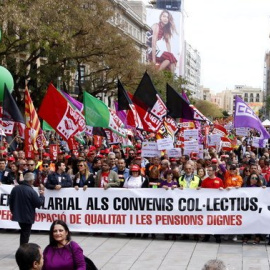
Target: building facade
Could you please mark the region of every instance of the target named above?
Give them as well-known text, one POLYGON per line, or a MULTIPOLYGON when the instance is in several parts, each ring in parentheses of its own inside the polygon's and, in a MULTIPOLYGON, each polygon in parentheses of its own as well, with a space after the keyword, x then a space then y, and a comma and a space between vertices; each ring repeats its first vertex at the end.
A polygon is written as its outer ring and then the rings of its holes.
POLYGON ((236 85, 234 89, 232 90, 228 90, 228 89, 216 94, 212 94, 211 99, 211 101, 217 104, 221 109, 226 111, 230 114, 233 114, 234 104, 234 98, 236 95, 240 97, 244 101, 248 104, 251 109, 258 115, 259 111, 263 106, 263 102, 264 98, 263 91, 261 88, 254 88, 249 86, 241 85, 236 85))
POLYGON ((188 84, 184 87, 191 93, 194 98, 201 99, 202 97, 201 89, 200 85, 201 71, 201 58, 199 52, 195 49, 193 49, 191 45, 186 42, 185 43, 185 50, 184 73, 184 77, 188 82, 188 84))
POLYGON ((265 54, 264 67, 264 95, 265 93, 264 100, 265 104, 264 105, 266 109, 266 117, 269 118, 270 116, 270 110, 268 108, 268 97, 270 97, 270 52, 268 52, 265 54))

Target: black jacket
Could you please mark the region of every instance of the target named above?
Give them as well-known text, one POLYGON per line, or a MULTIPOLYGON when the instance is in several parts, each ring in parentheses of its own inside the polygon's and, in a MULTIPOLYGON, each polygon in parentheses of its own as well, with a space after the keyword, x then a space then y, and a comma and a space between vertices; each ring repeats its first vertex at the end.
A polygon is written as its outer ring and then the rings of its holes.
POLYGON ((13 188, 11 192, 10 199, 10 208, 12 215, 12 220, 17 222, 29 224, 33 224, 35 220, 35 208, 40 208, 42 204, 43 205, 45 198, 43 195, 38 196, 37 192, 25 181, 20 185, 18 185, 13 188))
POLYGON ((57 185, 61 185, 62 188, 72 187, 72 181, 70 177, 67 173, 57 174, 59 173, 55 172, 53 173, 48 175, 48 178, 46 183, 45 186, 48 189, 55 189, 56 184, 57 185))

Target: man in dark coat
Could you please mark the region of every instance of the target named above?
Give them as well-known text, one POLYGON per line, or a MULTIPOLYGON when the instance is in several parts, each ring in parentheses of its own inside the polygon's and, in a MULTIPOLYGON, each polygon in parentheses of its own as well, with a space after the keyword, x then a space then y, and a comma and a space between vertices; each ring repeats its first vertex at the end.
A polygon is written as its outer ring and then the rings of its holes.
POLYGON ((32 224, 34 223, 35 219, 35 208, 40 208, 43 204, 45 199, 43 195, 45 191, 41 190, 39 191, 40 197, 37 193, 32 187, 35 177, 33 173, 28 173, 24 175, 24 180, 22 184, 14 187, 11 192, 10 199, 10 210, 12 214, 12 220, 18 222, 21 229, 20 236, 20 245, 24 243, 28 243, 30 236, 32 224))
POLYGON ((59 190, 62 188, 65 188, 72 187, 72 181, 69 175, 65 172, 66 166, 64 162, 60 161, 59 161, 55 164, 56 170, 57 171, 53 173, 48 175, 48 177, 47 181, 45 185, 46 188, 49 189, 54 190, 52 189, 59 190))

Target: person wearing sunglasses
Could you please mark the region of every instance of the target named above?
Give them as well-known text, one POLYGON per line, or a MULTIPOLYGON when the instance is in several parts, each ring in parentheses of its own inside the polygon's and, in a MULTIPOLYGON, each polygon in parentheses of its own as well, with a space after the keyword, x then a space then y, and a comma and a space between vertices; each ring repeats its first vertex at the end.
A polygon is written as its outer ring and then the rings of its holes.
POLYGON ((34 160, 32 159, 28 159, 26 163, 27 165, 27 171, 26 169, 23 173, 24 176, 27 173, 33 173, 34 175, 34 184, 32 184, 36 187, 41 187, 39 182, 38 179, 39 172, 37 168, 36 170, 36 164, 34 160))
POLYGON ((43 160, 42 168, 41 169, 38 175, 38 180, 41 188, 44 189, 45 186, 48 178, 48 175, 52 173, 50 166, 50 161, 48 160, 43 160))
POLYGON ((77 165, 78 169, 78 173, 75 176, 73 181, 73 185, 77 191, 79 188, 83 188, 84 192, 88 187, 94 187, 95 183, 95 180, 93 174, 91 173, 90 172, 86 162, 81 160, 82 161, 78 161, 77 165))

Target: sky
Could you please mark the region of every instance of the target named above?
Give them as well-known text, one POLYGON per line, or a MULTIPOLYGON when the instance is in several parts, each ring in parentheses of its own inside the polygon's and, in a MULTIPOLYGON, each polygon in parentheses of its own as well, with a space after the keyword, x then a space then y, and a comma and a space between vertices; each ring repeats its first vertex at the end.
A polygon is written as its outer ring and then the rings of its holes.
POLYGON ((184 28, 186 41, 195 49, 199 51, 201 58, 201 85, 215 92, 219 92, 228 89, 234 89, 235 85, 244 85, 263 89, 264 73, 264 61, 265 53, 270 50, 270 0, 184 0, 184 9, 185 23, 184 28))

